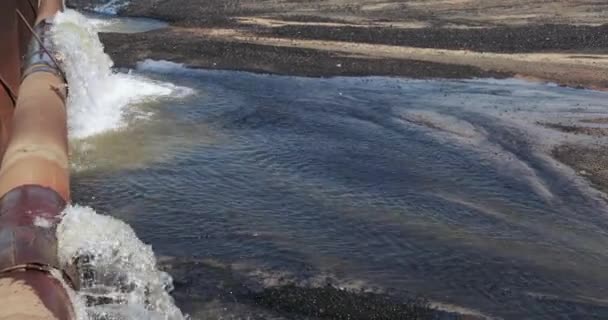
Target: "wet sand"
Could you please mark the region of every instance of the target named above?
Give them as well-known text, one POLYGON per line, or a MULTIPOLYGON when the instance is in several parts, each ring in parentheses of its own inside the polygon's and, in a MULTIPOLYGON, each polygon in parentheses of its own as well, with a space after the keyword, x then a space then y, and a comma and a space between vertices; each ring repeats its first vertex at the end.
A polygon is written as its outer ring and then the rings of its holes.
POLYGON ((242 41, 225 41, 223 33, 210 30, 174 28, 157 32, 133 35, 115 34, 102 34, 101 38, 106 47, 106 51, 112 56, 118 67, 134 67, 137 62, 145 59, 166 60, 183 63, 189 67, 213 69, 234 70, 291 75, 314 76, 362 76, 373 75, 402 76, 414 78, 459 78, 490 77, 503 78, 513 74, 506 72, 487 71, 477 67, 471 66, 377 55, 369 55, 353 53, 344 54, 335 52, 332 48, 317 48, 313 46, 293 45, 289 40, 285 43, 271 41, 263 42, 264 38, 258 38, 254 41, 247 41, 254 38, 248 37, 242 41))
POLYGON ((178 259, 171 257, 162 257, 160 265, 163 270, 177 277, 174 284, 176 287, 175 298, 188 314, 203 318, 220 318, 222 313, 215 310, 228 307, 234 310, 244 305, 257 314, 258 319, 276 319, 278 315, 283 316, 278 319, 337 319, 363 320, 372 319, 445 319, 478 320, 489 319, 488 317, 472 310, 425 300, 419 297, 412 297, 404 300, 396 299, 385 293, 344 288, 332 279, 325 279, 326 283, 317 285, 300 283, 291 279, 281 279, 269 286, 252 280, 246 275, 241 274, 239 270, 216 261, 206 260, 178 259), (195 294, 202 301, 213 301, 202 308, 187 295, 195 294), (186 294, 182 291, 182 287, 192 289, 186 294), (222 279, 222 283, 218 284, 216 279, 222 279))
POLYGON ((578 174, 586 178, 598 189, 605 193, 608 193, 608 153, 605 147, 601 146, 567 145, 557 147, 553 150, 552 155, 561 162, 574 168, 578 174))

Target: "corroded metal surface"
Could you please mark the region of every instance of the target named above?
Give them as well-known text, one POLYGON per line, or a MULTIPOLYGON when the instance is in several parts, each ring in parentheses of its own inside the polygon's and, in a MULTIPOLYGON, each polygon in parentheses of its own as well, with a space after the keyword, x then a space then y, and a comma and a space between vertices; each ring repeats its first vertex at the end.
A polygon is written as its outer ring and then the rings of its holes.
POLYGON ((51 17, 62 8, 62 2, 58 0, 45 0, 40 3, 36 26, 27 30, 36 32, 30 41, 30 51, 23 69, 27 71, 18 92, 19 96, 12 120, 12 128, 9 141, 0 168, 0 196, 22 185, 37 185, 51 189, 58 193, 65 201, 69 201, 69 181, 67 131, 67 115, 65 107, 66 94, 66 84, 54 60, 54 54, 52 44, 49 40, 50 25, 44 20, 51 17))
POLYGON ((0 170, 0 293, 11 293, 11 305, 0 305, 0 319, 74 319, 73 309, 66 289, 54 275, 61 274, 57 253, 56 227, 61 218, 61 213, 70 199, 69 182, 66 99, 66 82, 49 55, 52 45, 48 40, 49 25, 44 21, 62 9, 62 0, 0 0, 0 73, 13 92, 18 92, 15 106, 4 90, 0 90, 0 141, 3 154, 0 170), (28 42, 31 53, 26 63, 22 66, 28 42), (48 68, 32 68, 33 63, 48 68), (32 37, 32 29, 38 34, 32 37), (31 28, 35 20, 37 27, 31 28), (28 72, 22 75, 22 69, 28 72))
POLYGON ((66 201, 70 199, 66 111, 64 103, 65 99, 65 85, 61 79, 49 72, 38 72, 29 75, 22 83, 19 93, 19 99, 14 114, 11 138, 5 153, 0 170, 0 196, 15 188, 23 185, 34 184, 53 189, 66 201))
MULTIPOLYGON (((38 0, 11 0, 16 1, 17 5, 17 9, 22 13, 30 25, 34 25, 38 14, 38 0)), ((18 23, 19 41, 19 46, 20 58, 27 52, 28 45, 31 39, 31 35, 27 28, 25 24, 23 23, 17 18, 18 23)))
POLYGON ((0 297, 3 291, 11 292, 12 300, 21 303, 22 307, 13 306, 9 308, 0 302, 0 319, 13 316, 17 319, 27 319, 39 316, 55 319, 73 319, 71 303, 63 285, 49 271, 53 269, 59 270, 60 266, 57 256, 57 250, 56 227, 66 203, 57 193, 52 190, 33 185, 28 185, 12 190, 0 199, 0 297))
POLYGON ((61 213, 65 207, 66 203, 57 193, 49 189, 34 185, 20 187, 13 190, 0 199, 0 271, 16 266, 28 264, 34 264, 59 268, 59 263, 57 259, 57 242, 55 232, 57 224, 60 220, 61 213))
MULTIPOLYGON (((19 86, 20 76, 20 50, 18 45, 19 41, 19 34, 17 21, 15 13, 16 5, 16 0, 2 0, 0 4, 0 77, 5 80, 7 85, 13 92, 17 92, 19 86)), ((12 115, 14 105, 7 91, 0 85, 0 154, 4 151, 4 147, 8 140, 12 115)))
POLYGON ((58 280, 46 273, 35 271, 15 271, 0 277, 0 314, 0 319, 13 320, 66 320, 75 319, 74 312, 69 303, 70 299, 66 291, 58 280))
POLYGON ((63 71, 60 69, 58 61, 51 55, 55 52, 54 44, 50 36, 50 30, 53 25, 45 20, 41 20, 36 26, 31 29, 36 33, 36 38, 31 41, 27 52, 23 59, 23 65, 22 78, 26 78, 29 74, 37 72, 48 72, 52 73, 64 79, 63 71))

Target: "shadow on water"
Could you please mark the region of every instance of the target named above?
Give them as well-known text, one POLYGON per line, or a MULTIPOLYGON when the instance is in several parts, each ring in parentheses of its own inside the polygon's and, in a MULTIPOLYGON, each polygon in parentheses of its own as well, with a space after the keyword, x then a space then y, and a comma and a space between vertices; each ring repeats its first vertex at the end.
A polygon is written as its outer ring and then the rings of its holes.
POLYGON ((112 169, 89 170, 74 175, 75 200, 125 219, 157 253, 178 257, 177 261, 213 260, 240 272, 235 279, 231 272, 217 272, 207 264, 167 262, 166 266, 175 278, 178 302, 196 318, 246 318, 261 313, 261 318, 360 318, 397 319, 400 312, 428 310, 407 302, 419 295, 427 297, 432 306, 507 319, 608 318, 608 273, 607 209, 603 200, 570 171, 551 160, 544 152, 546 145, 568 139, 531 126, 540 117, 569 116, 573 105, 596 114, 605 106, 606 94, 509 80, 421 81, 381 78, 310 79, 212 71, 179 71, 147 75, 197 90, 197 94, 154 108, 159 120, 136 120, 133 129, 138 135, 116 132, 106 144, 102 136, 88 141, 96 152, 118 159, 112 169), (163 156, 145 166, 120 167, 122 154, 134 143, 163 156), (222 138, 212 144, 206 131, 222 138), (341 280, 328 286, 323 277, 341 280), (187 136, 180 128, 196 127, 187 136), (256 289, 246 284, 256 278, 256 289), (281 282, 284 277, 297 280, 281 282))

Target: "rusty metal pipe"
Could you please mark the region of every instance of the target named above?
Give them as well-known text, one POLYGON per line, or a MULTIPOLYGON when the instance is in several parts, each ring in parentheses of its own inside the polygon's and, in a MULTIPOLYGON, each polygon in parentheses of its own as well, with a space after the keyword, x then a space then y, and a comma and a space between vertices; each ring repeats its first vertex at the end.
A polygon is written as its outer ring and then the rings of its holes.
POLYGON ((27 76, 21 84, 17 106, 14 113, 12 134, 0 168, 0 196, 22 185, 38 185, 54 190, 65 200, 69 200, 69 178, 66 111, 64 100, 65 94, 65 83, 56 75, 49 72, 36 72, 27 76))
MULTIPOLYGON (((10 133, 0 169, 0 296, 5 297, 10 295, 10 299, 0 299, 0 319, 52 319, 65 320, 74 319, 74 310, 66 290, 57 276, 61 271, 57 256, 56 227, 61 218, 61 213, 70 199, 66 99, 66 84, 61 72, 48 53, 54 54, 48 33, 50 28, 48 19, 63 9, 63 0, 32 1, 38 5, 35 31, 38 35, 30 38, 30 49, 21 75, 23 79, 19 87, 17 102, 9 125, 10 133)), ((15 64, 13 51, 20 51, 19 40, 25 37, 23 33, 1 47, 0 51, 6 51, 11 54, 1 53, 0 57, 11 56, 11 61, 0 61, 1 70, 11 70, 14 74, 15 64)), ((0 15, 0 22, 15 13, 2 11, 0 15)), ((7 0, 11 2, 20 1, 14 8, 22 8, 24 0, 7 0)), ((0 121, 4 121, 2 109, 5 105, 0 105, 0 121)), ((18 30, 30 32, 30 28, 19 26, 18 30)), ((64 274, 65 280, 75 280, 64 274)), ((7 25, 14 28, 12 19, 7 25)), ((18 59, 18 70, 22 62, 18 59)))
MULTIPOLYGON (((17 3, 17 7, 31 25, 35 24, 36 19, 38 15, 38 0, 9 0, 17 3)), ((18 21, 19 33, 19 43, 20 57, 23 57, 27 52, 28 47, 31 36, 30 32, 27 31, 27 26, 22 23, 18 21)))
MULTIPOLYGON (((19 29, 16 15, 12 14, 18 6, 16 0, 4 0, 0 2, 0 44, 0 76, 11 91, 16 92, 19 86, 20 78, 20 52, 19 29)), ((0 86, 0 154, 2 154, 7 143, 11 128, 12 118, 14 105, 10 96, 3 86, 0 86)))

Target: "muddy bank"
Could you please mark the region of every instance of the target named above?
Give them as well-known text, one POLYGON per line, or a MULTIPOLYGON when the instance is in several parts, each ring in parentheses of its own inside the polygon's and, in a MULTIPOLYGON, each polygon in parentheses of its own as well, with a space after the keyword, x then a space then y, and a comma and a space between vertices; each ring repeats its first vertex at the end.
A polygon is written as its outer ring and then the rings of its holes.
MULTIPOLYGON (((318 288, 304 288, 293 285, 280 286, 282 287, 269 288, 253 295, 253 300, 259 305, 264 306, 288 317, 292 317, 297 315, 325 319, 346 320, 389 319, 401 319, 424 320, 439 319, 439 314, 430 308, 429 304, 423 300, 418 301, 414 300, 404 303, 396 302, 386 296, 369 293, 353 293, 330 286, 318 288)), ((450 319, 459 319, 454 314, 450 319)), ((443 319, 448 319, 446 314, 443 319)))
POLYGON ((305 48, 277 46, 209 38, 192 35, 177 34, 169 29, 162 31, 128 35, 122 34, 101 34, 100 37, 110 55, 118 67, 134 67, 138 61, 146 59, 168 60, 183 63, 190 67, 229 70, 239 70, 290 75, 315 76, 360 76, 375 75, 398 76, 417 78, 443 78, 506 77, 512 75, 507 72, 486 71, 476 67, 432 62, 418 61, 411 59, 382 59, 339 52, 331 52, 305 48))
POLYGON ((603 126, 608 122, 608 118, 590 118, 588 119, 580 119, 576 121, 568 120, 561 122, 554 123, 544 122, 537 122, 538 125, 571 135, 582 137, 593 137, 592 143, 568 143, 554 147, 551 151, 551 155, 560 162, 570 167, 580 176, 586 179, 597 189, 608 194, 608 152, 606 152, 605 141, 608 136, 608 127, 603 126))
POLYGON ((552 155, 561 162, 573 168, 577 173, 590 181, 596 188, 605 193, 608 193, 608 153, 604 147, 600 146, 574 145, 566 145, 557 147, 552 150, 552 155))
POLYGON ((608 55, 587 53, 583 55, 572 53, 530 53, 522 54, 484 53, 470 51, 411 47, 340 41, 293 39, 267 36, 238 28, 186 28, 172 27, 164 30, 128 36, 117 34, 105 34, 101 37, 108 51, 120 66, 133 66, 136 61, 148 58, 170 60, 186 64, 192 67, 212 68, 309 76, 357 76, 380 75, 419 78, 457 78, 517 76, 539 80, 555 82, 566 86, 603 89, 608 87, 608 55))
POLYGON ((172 294, 187 314, 208 318, 221 318, 226 312, 215 313, 215 309, 229 308, 235 318, 272 319, 347 319, 353 320, 382 319, 425 320, 452 320, 461 319, 476 320, 487 319, 486 316, 465 308, 428 301, 423 298, 389 294, 371 291, 367 288, 351 289, 341 288, 336 279, 328 276, 323 284, 308 280, 303 275, 301 279, 286 277, 271 285, 260 279, 254 279, 248 273, 229 265, 225 265, 217 261, 186 259, 174 259, 165 257, 161 264, 163 270, 171 273, 174 278, 175 290, 172 294), (249 308, 241 310, 245 306, 249 308))
POLYGON ((460 29, 450 28, 403 28, 371 26, 335 26, 313 25, 286 25, 268 29, 259 33, 275 36, 299 39, 314 39, 355 42, 440 49, 467 50, 483 52, 513 53, 552 52, 570 51, 579 52, 608 53, 608 24, 600 26, 548 25, 505 26, 486 28, 460 29))

